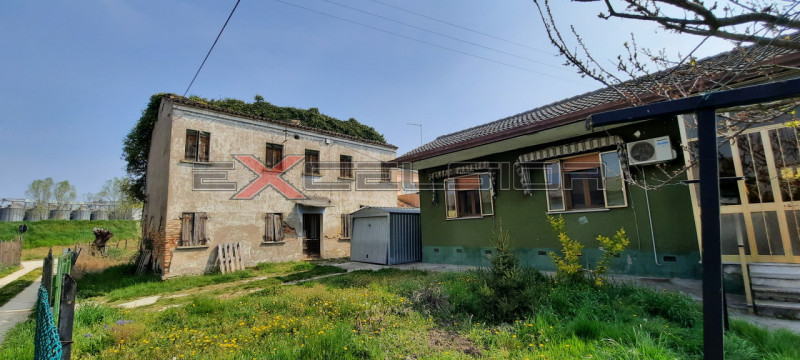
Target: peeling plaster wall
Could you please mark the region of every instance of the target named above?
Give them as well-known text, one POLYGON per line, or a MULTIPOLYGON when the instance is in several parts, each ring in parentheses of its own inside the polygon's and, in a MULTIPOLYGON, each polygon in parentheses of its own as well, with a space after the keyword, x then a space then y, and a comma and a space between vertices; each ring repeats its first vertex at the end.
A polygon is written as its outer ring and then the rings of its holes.
POLYGON ((153 267, 155 271, 162 272, 165 264, 169 267, 168 243, 166 239, 167 226, 165 219, 167 209, 169 180, 171 139, 172 133, 171 102, 162 99, 158 119, 152 135, 146 178, 146 189, 147 199, 143 208, 143 214, 142 221, 144 240, 152 240, 152 251, 153 267))
MULTIPOLYGON (((283 178, 309 197, 330 199, 330 207, 310 207, 298 205, 296 200, 288 200, 274 188, 268 187, 249 200, 230 200, 237 191, 193 191, 193 163, 183 161, 187 128, 210 133, 210 162, 233 161, 236 169, 227 171, 227 180, 218 181, 236 182, 236 189, 241 189, 256 178, 256 174, 234 160, 233 155, 251 155, 263 162, 267 143, 284 145, 284 155, 304 155, 306 149, 319 151, 321 162, 338 162, 340 155, 352 156, 354 162, 371 161, 389 161, 395 157, 395 150, 385 147, 365 144, 271 124, 266 124, 226 114, 171 104, 171 120, 159 124, 154 140, 167 132, 172 132, 168 161, 151 163, 161 171, 153 169, 154 178, 148 177, 148 181, 164 182, 164 177, 168 175, 167 203, 157 215, 163 215, 166 225, 165 240, 156 257, 162 265, 162 277, 168 277, 202 273, 216 268, 217 245, 229 242, 240 242, 245 267, 260 263, 303 259, 302 246, 303 229, 302 218, 304 212, 322 213, 321 257, 326 258, 349 257, 349 241, 341 239, 341 214, 353 212, 363 206, 396 206, 396 190, 370 191, 356 191, 354 180, 338 179, 339 171, 321 169, 322 175, 313 181, 352 185, 348 191, 317 191, 304 189, 302 181, 311 179, 303 174, 303 161, 283 173, 283 178), (208 217, 206 224, 207 247, 178 248, 180 236, 180 217, 185 212, 206 212, 208 217), (265 239, 266 213, 282 213, 285 242, 267 243, 265 239), (171 126, 164 130, 168 122, 171 126)), ((154 186, 149 195, 162 203, 165 197, 163 189, 154 186)))

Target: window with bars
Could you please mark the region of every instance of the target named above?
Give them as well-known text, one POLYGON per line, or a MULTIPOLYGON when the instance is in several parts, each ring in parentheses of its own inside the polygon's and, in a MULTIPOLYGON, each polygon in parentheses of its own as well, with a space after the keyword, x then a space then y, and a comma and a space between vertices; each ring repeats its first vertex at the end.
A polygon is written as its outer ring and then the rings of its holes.
POLYGON ((182 213, 181 224, 180 241, 179 246, 199 246, 206 245, 208 240, 206 236, 205 228, 206 222, 208 218, 206 212, 195 212, 191 213, 182 213))
POLYGON ((352 234, 351 223, 351 215, 349 214, 341 214, 341 238, 346 239, 347 239, 351 238, 352 234))
POLYGON ((266 145, 266 150, 264 162, 265 167, 270 169, 274 167, 279 164, 283 157, 283 145, 268 143, 266 145))
POLYGON ((209 162, 210 133, 187 129, 186 131, 185 160, 192 161, 205 162, 209 162))
POLYGON ((311 150, 305 150, 305 170, 304 174, 309 175, 320 176, 320 168, 319 163, 320 159, 319 155, 319 151, 311 150))
POLYGON ((340 155, 340 178, 353 178, 353 165, 352 156, 344 155, 340 155))
POLYGON ((266 242, 278 242, 283 241, 282 220, 282 213, 267 213, 265 220, 265 236, 264 238, 266 242))

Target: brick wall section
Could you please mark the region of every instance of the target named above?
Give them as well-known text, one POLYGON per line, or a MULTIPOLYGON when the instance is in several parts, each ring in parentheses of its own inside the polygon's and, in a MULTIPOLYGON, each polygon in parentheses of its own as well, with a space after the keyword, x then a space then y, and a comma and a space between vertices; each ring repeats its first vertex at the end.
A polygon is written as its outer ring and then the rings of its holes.
POLYGON ((162 256, 161 260, 162 276, 167 276, 169 273, 173 253, 173 249, 177 247, 180 239, 181 221, 180 219, 172 219, 167 222, 164 239, 160 245, 156 245, 160 248, 162 256))

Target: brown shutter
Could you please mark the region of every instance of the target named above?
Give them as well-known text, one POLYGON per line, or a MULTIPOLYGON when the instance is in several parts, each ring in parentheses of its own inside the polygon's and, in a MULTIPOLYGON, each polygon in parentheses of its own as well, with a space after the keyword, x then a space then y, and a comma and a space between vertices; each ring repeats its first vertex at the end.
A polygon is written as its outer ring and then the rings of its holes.
POLYGON ((192 245, 203 245, 206 243, 205 228, 206 221, 207 217, 206 213, 195 213, 194 230, 194 236, 192 245))
POLYGON ((598 168, 600 167, 600 161, 598 153, 592 153, 561 160, 564 172, 568 172, 584 170, 598 168))
POLYGON ((186 133, 185 156, 185 160, 196 161, 197 159, 197 142, 198 132, 195 130, 187 130, 186 133))
POLYGON ((350 214, 341 214, 342 227, 342 231, 341 231, 343 239, 344 238, 350 238, 351 236, 351 230, 350 221, 351 219, 350 214))
POLYGON ((193 222, 194 214, 188 213, 184 213, 181 219, 182 223, 181 224, 181 228, 180 241, 179 246, 187 246, 191 244, 193 235, 193 222))
POLYGON ((282 241, 283 239, 282 224, 282 214, 276 214, 278 213, 274 214, 273 226, 274 236, 277 242, 278 241, 282 241))
POLYGON ((198 161, 203 162, 209 162, 210 133, 205 133, 201 132, 199 135, 198 156, 198 161))
POLYGON ((274 219, 273 214, 269 213, 267 213, 265 217, 265 241, 270 242, 275 241, 274 234, 274 219))

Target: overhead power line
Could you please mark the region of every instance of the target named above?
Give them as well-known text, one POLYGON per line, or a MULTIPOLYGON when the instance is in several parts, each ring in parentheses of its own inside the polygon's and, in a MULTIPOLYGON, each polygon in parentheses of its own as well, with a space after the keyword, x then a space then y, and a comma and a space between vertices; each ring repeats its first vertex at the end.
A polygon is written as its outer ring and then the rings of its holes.
POLYGON ((372 0, 372 1, 383 5, 389 7, 408 13, 424 18, 451 26, 488 37, 533 50, 546 54, 555 56, 557 55, 545 50, 534 47, 521 43, 509 40, 496 36, 469 28, 443 20, 439 19, 406 9, 392 4, 377 0, 372 0))
POLYGON ((384 16, 380 15, 330 0, 321 0, 329 3, 355 11, 392 22, 440 36, 485 49, 507 55, 535 63, 561 70, 564 70, 564 68, 512 53, 479 44, 435 31, 407 23, 384 16))
POLYGON ((203 67, 206 61, 213 50, 219 39, 226 27, 231 18, 238 6, 241 0, 237 0, 235 5, 231 11, 213 43, 205 57, 187 88, 183 95, 183 96, 187 96, 186 95, 196 79, 203 67))
POLYGON ((589 86, 586 84, 570 79, 560 77, 504 62, 459 50, 422 40, 369 25, 314 9, 309 8, 282 0, 275 0, 275 1, 311 12, 337 19, 338 20, 350 23, 406 39, 450 51, 456 53, 480 59, 498 64, 539 75, 556 79, 570 82, 584 86, 589 86))

